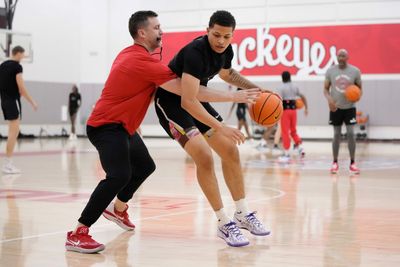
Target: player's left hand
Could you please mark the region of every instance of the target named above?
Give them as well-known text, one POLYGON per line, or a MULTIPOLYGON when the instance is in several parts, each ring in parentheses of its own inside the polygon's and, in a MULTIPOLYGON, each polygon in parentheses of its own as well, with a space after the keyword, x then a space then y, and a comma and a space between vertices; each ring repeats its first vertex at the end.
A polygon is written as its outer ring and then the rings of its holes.
POLYGON ((259 96, 261 92, 262 91, 258 88, 250 88, 252 89, 242 90, 236 91, 233 96, 233 102, 238 103, 246 103, 251 104, 255 103, 255 101, 259 96))

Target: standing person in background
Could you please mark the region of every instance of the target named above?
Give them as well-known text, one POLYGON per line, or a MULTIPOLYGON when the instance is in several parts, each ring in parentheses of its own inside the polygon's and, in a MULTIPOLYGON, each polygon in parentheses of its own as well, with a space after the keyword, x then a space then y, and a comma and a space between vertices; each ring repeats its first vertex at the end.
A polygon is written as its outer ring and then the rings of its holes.
MULTIPOLYGON (((246 119, 246 111, 248 108, 247 104, 245 103, 233 103, 230 110, 228 117, 229 118, 235 106, 236 105, 237 105, 236 114, 238 122, 238 130, 241 130, 243 126, 244 127, 247 135, 247 139, 252 139, 252 136, 249 129, 249 126, 246 119)), ((236 89, 239 91, 244 89, 238 88, 236 89)))
POLYGON ((324 94, 328 102, 330 113, 329 124, 333 125, 334 131, 334 135, 332 144, 333 158, 333 162, 330 171, 334 174, 339 171, 338 160, 342 124, 345 123, 347 132, 348 146, 350 157, 350 164, 349 171, 354 174, 361 173, 355 162, 355 155, 356 143, 354 131, 354 126, 356 123, 356 110, 355 103, 349 101, 345 98, 344 93, 346 89, 349 85, 357 85, 362 92, 361 74, 360 70, 356 67, 347 63, 349 57, 348 52, 344 49, 340 49, 337 54, 338 64, 330 67, 327 71, 324 86, 324 94))
POLYGON ((273 156, 278 156, 282 155, 282 151, 279 146, 280 141, 281 137, 281 127, 280 122, 275 125, 270 127, 265 127, 264 130, 260 144, 257 145, 256 149, 261 152, 271 152, 273 156), (274 143, 271 151, 268 145, 268 142, 272 133, 274 132, 275 129, 274 138, 274 143))
POLYGON ((12 54, 11 59, 3 62, 0 66, 0 87, 1 105, 4 117, 4 119, 8 121, 8 136, 7 141, 5 162, 2 170, 4 173, 11 174, 20 173, 21 171, 13 165, 12 158, 15 146, 20 129, 20 123, 22 112, 21 108, 22 108, 20 99, 22 95, 30 103, 35 111, 37 110, 37 105, 28 92, 25 86, 22 73, 24 72, 20 62, 24 57, 24 48, 20 46, 15 46, 12 50, 12 54))
POLYGON ((304 154, 303 148, 300 146, 302 142, 301 138, 297 133, 297 116, 296 99, 300 97, 304 103, 305 109, 304 111, 306 116, 308 113, 308 107, 306 99, 304 95, 300 93, 299 88, 291 82, 291 76, 288 71, 284 71, 281 76, 282 76, 283 85, 277 89, 278 93, 281 95, 283 102, 283 107, 284 109, 280 124, 281 126, 282 141, 283 145, 284 153, 279 159, 280 162, 288 162, 290 159, 289 151, 290 147, 290 137, 292 137, 294 144, 294 149, 298 152, 300 156, 303 156, 304 154))
POLYGON ((68 109, 71 122, 71 133, 69 137, 70 140, 76 140, 77 138, 75 125, 76 121, 77 114, 80 106, 81 106, 81 96, 76 85, 73 85, 72 90, 73 91, 69 94, 69 98, 68 109))

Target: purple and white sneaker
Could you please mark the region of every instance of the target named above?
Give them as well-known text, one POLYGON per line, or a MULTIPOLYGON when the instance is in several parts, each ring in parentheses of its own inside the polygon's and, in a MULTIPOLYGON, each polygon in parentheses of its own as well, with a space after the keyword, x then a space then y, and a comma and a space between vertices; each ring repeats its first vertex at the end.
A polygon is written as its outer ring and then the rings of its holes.
POLYGON ((238 247, 245 246, 249 244, 249 240, 242 234, 240 230, 235 223, 236 222, 231 222, 229 223, 218 227, 218 230, 217 235, 222 239, 230 246, 234 247, 238 247))
POLYGON ((261 236, 265 236, 270 234, 270 231, 266 229, 262 223, 255 216, 256 212, 255 211, 243 216, 242 214, 242 216, 236 212, 235 211, 234 217, 234 221, 239 228, 248 230, 249 231, 254 235, 261 236))

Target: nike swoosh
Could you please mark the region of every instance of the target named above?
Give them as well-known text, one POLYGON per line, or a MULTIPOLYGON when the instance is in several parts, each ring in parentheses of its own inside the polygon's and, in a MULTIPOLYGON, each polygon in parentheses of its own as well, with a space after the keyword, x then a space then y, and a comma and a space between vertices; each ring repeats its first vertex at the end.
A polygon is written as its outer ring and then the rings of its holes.
POLYGON ((228 235, 230 234, 226 233, 220 229, 218 230, 223 233, 225 236, 226 237, 228 238, 230 236, 228 235))
POLYGON ((75 242, 71 240, 68 241, 75 246, 79 246, 80 242, 79 240, 76 242, 75 242))

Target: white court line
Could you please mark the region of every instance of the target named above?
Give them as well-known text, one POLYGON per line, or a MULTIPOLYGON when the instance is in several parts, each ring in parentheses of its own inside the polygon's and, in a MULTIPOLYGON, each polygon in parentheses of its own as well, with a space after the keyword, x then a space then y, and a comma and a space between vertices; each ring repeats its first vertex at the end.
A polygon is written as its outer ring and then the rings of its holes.
MULTIPOLYGON (((147 217, 131 220, 134 222, 144 221, 149 220, 158 219, 166 217, 175 216, 186 214, 194 213, 200 211, 210 211, 213 209, 210 207, 207 208, 190 210, 162 215, 147 217)), ((69 230, 63 230, 65 231, 60 231, 36 235, 26 236, 16 238, 1 240, 0 244, 2 244, 10 242, 30 239, 56 235, 61 234, 66 234, 69 230)), ((275 188, 263 187, 258 188, 265 188, 279 193, 276 196, 265 198, 258 199, 247 201, 249 203, 254 203, 259 202, 266 201, 282 197, 286 194, 284 191, 275 188)), ((95 228, 101 228, 106 227, 110 225, 114 225, 114 223, 109 223, 107 224, 99 225, 95 228)), ((105 232, 109 230, 94 230, 90 232, 92 233, 105 232)), ((231 204, 229 205, 225 205, 225 207, 230 207, 235 205, 231 204)))

